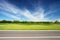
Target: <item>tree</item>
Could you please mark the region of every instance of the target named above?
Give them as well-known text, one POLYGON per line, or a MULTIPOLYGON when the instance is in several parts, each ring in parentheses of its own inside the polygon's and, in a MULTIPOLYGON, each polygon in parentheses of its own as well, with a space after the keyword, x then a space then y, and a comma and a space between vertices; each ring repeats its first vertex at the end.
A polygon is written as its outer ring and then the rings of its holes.
POLYGON ((55 23, 59 23, 57 19, 55 22, 55 23))
POLYGON ((11 23, 20 23, 20 21, 16 20, 15 20, 11 23))
POLYGON ((1 21, 0 22, 1 23, 12 23, 12 21, 3 20, 1 21))

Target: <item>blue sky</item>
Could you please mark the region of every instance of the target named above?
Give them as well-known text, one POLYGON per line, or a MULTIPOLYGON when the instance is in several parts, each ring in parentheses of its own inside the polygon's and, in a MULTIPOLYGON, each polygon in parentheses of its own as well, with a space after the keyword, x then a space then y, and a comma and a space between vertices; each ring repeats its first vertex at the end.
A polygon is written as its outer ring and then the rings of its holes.
POLYGON ((60 22, 60 0, 0 0, 0 20, 15 20, 28 21, 52 21, 59 20, 60 22))

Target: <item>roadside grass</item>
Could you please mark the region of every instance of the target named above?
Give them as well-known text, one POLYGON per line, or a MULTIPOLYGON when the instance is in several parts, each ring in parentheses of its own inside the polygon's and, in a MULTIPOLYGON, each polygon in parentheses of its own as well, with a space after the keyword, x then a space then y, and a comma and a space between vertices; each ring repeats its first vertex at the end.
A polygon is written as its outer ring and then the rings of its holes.
POLYGON ((60 24, 19 24, 9 23, 3 24, 4 23, 0 24, 0 30, 60 30, 60 24))

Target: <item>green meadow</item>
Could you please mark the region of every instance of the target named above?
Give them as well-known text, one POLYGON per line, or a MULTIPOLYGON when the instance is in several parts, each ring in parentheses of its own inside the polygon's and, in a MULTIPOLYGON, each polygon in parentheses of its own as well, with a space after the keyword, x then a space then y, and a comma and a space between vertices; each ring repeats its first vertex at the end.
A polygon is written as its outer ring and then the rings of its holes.
POLYGON ((0 30, 60 30, 60 24, 27 24, 29 23, 25 24, 15 23, 0 23, 0 30))

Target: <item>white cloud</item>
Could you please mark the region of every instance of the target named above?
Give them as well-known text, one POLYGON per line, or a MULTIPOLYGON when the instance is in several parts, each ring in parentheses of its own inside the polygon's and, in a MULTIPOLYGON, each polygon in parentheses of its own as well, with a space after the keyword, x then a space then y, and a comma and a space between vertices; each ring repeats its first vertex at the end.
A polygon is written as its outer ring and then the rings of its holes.
POLYGON ((10 13, 16 13, 16 9, 13 8, 15 7, 11 7, 11 5, 5 2, 6 3, 0 3, 0 7, 2 7, 0 9, 4 10, 6 10, 2 12, 2 14, 14 19, 19 20, 20 20, 22 19, 17 16, 10 14, 10 13), (7 12, 11 12, 9 13, 7 12), (5 11, 6 11, 6 12, 5 13, 5 11))
POLYGON ((46 12, 45 16, 49 15, 50 14, 54 13, 58 10, 57 9, 55 10, 51 10, 48 12, 46 12))
MULTIPOLYGON (((31 21, 38 21, 45 20, 44 17, 44 10, 42 9, 37 10, 35 13, 34 12, 32 16, 32 13, 28 10, 26 9, 22 10, 17 8, 17 7, 10 4, 6 2, 5 2, 1 4, 5 9, 5 10, 15 14, 19 16, 21 15, 25 16, 26 17, 31 21), (37 14, 36 16, 33 15, 37 14)), ((22 17, 18 18, 20 17, 17 18, 17 16, 14 16, 10 14, 5 14, 6 16, 10 15, 13 19, 14 18, 20 19, 22 17)))
MULTIPOLYGON (((6 10, 19 16, 22 15, 26 17, 30 20, 33 21, 38 20, 36 17, 31 14, 29 10, 25 9, 26 10, 21 10, 17 8, 14 6, 12 6, 12 5, 5 2, 5 3, 1 5, 6 9, 6 10)), ((11 15, 14 19, 15 17, 11 15)), ((9 15, 11 14, 7 14, 5 15, 9 15)))
POLYGON ((45 15, 44 11, 46 11, 42 8, 38 8, 38 10, 36 7, 36 11, 35 11, 32 13, 28 10, 26 8, 23 10, 22 10, 19 8, 9 3, 5 2, 4 3, 0 3, 0 4, 4 9, 5 10, 12 13, 16 14, 17 16, 12 15, 9 13, 3 15, 5 15, 12 18, 21 20, 21 17, 18 16, 22 15, 28 18, 29 21, 48 21, 48 17, 45 18, 45 16, 46 16, 56 11, 57 10, 47 12, 45 15))
POLYGON ((3 14, 16 20, 22 20, 18 17, 7 13, 3 13, 3 14))

